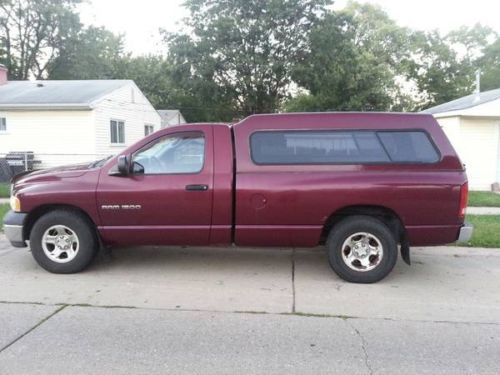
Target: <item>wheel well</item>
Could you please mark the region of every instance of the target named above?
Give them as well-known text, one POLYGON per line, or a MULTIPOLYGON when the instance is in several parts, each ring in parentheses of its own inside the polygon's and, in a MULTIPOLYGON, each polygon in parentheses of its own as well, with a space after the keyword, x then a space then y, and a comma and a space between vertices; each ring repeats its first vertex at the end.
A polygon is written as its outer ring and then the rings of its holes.
POLYGON ((81 209, 75 206, 58 204, 59 205, 43 205, 36 208, 29 213, 25 221, 23 228, 23 238, 28 241, 33 227, 36 221, 41 217, 49 212, 57 210, 61 210, 70 211, 79 215, 86 219, 93 229, 97 237, 96 225, 87 213, 81 209))
POLYGON ((357 215, 362 215, 374 217, 380 220, 386 224, 394 235, 398 242, 403 242, 406 238, 406 230, 399 216, 392 210, 383 206, 361 205, 357 205, 355 206, 351 206, 345 207, 333 213, 325 222, 321 235, 320 243, 324 244, 332 228, 338 223, 347 217, 357 215))

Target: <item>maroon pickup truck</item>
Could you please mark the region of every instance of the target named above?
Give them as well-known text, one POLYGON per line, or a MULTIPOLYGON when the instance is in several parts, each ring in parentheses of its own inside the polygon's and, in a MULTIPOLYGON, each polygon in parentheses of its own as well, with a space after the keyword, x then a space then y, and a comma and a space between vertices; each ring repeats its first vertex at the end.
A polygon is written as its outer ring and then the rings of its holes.
POLYGON ((58 273, 78 272, 87 266, 100 248, 111 246, 138 245, 179 245, 202 246, 213 245, 311 247, 326 244, 330 265, 339 276, 348 281, 366 283, 378 281, 387 275, 395 265, 400 247, 402 258, 410 264, 409 246, 430 246, 465 241, 471 236, 472 227, 464 223, 468 189, 466 173, 462 164, 447 138, 432 116, 417 114, 355 113, 253 115, 232 126, 225 124, 190 124, 163 129, 146 137, 113 158, 93 163, 32 172, 13 178, 11 210, 4 219, 5 233, 14 246, 23 247, 29 241, 33 257, 46 270, 58 273))

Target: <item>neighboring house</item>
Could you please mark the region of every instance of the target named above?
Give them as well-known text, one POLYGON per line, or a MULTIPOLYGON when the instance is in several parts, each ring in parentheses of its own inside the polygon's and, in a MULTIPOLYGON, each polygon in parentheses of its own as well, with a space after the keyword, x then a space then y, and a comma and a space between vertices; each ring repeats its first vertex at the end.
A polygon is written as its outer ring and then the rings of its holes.
POLYGON ((470 95, 429 109, 422 112, 433 114, 445 132, 466 166, 470 188, 474 190, 490 190, 493 183, 500 182, 500 89, 470 95))
POLYGON ((42 162, 41 167, 45 167, 76 162, 92 160, 116 153, 153 131, 160 129, 161 120, 159 115, 132 80, 40 81, 7 81, 5 68, 0 66, 0 157, 10 152, 33 151, 36 159, 42 162))
POLYGON ((161 128, 163 128, 175 125, 186 123, 186 121, 183 116, 179 110, 160 110, 156 111, 158 112, 161 118, 161 128))

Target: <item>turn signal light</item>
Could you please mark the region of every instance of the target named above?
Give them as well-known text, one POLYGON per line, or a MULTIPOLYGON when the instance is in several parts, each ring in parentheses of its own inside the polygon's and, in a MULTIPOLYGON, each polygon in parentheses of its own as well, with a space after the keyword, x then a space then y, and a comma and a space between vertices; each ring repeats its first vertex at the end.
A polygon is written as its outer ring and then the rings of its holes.
POLYGON ((10 205, 12 210, 16 212, 20 212, 21 210, 21 203, 19 199, 15 196, 11 196, 10 201, 10 205))

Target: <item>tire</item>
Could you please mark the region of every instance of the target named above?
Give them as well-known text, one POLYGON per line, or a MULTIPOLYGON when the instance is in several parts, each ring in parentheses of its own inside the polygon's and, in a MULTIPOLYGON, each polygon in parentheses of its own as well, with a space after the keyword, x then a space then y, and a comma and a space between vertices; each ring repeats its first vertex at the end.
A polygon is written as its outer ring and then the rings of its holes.
POLYGON ((348 217, 335 225, 328 236, 327 247, 330 266, 337 275, 348 282, 359 283, 373 283, 381 280, 387 276, 395 266, 398 255, 397 241, 388 227, 381 221, 373 217, 360 215, 348 217))
POLYGON ((30 238, 30 245, 32 254, 37 263, 46 270, 53 273, 66 274, 75 273, 83 270, 90 264, 97 252, 98 244, 92 225, 85 217, 71 210, 56 210, 48 213, 39 218, 35 223, 31 231, 30 238))

